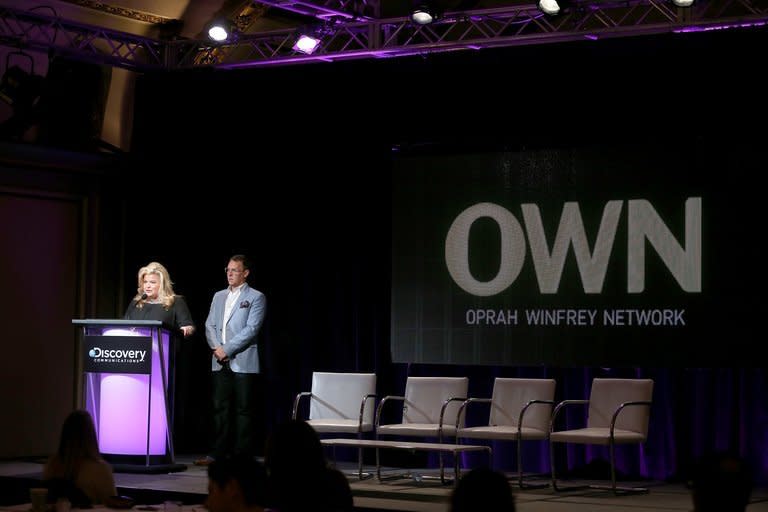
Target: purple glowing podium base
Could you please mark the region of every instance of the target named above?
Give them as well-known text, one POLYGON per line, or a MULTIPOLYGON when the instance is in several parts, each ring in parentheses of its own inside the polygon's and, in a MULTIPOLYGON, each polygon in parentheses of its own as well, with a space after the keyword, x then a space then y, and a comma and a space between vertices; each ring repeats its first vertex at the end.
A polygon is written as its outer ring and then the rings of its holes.
POLYGON ((165 473, 185 470, 188 466, 175 463, 173 442, 174 339, 170 329, 159 321, 76 319, 73 324, 82 328, 81 348, 82 364, 80 387, 82 392, 80 406, 90 412, 95 422, 101 455, 119 472, 165 473))

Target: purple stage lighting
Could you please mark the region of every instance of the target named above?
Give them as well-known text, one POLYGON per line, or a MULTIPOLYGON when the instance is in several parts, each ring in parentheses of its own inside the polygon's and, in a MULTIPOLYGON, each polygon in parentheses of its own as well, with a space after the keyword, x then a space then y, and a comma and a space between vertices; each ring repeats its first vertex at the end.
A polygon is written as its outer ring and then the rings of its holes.
MULTIPOLYGON (((166 395, 163 387, 158 341, 153 339, 152 356, 152 379, 150 375, 124 374, 99 374, 97 386, 99 398, 94 416, 99 419, 97 424, 99 447, 101 453, 121 455, 145 455, 149 449, 149 455, 165 455, 167 438, 166 395)), ((103 335, 134 336, 151 336, 151 329, 126 330, 122 329, 104 330, 103 335)), ((159 340, 163 347, 163 353, 168 355, 169 339, 165 331, 159 340)), ((163 372, 168 375, 167 355, 163 372)))
POLYGON ((295 43, 292 48, 294 50, 305 54, 310 55, 316 51, 320 44, 321 40, 316 37, 302 34, 295 43))

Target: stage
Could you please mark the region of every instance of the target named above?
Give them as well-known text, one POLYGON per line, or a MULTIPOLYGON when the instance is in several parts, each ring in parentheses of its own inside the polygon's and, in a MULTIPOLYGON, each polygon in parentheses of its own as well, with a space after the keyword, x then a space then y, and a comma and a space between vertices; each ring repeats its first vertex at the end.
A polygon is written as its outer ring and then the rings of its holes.
MULTIPOLYGON (((660 482, 636 482, 651 489, 648 494, 617 496, 605 491, 584 490, 556 493, 549 488, 534 490, 520 490, 515 487, 518 512, 615 512, 688 511, 692 509, 689 491, 683 485, 660 482)), ((356 509, 362 511, 447 512, 452 487, 427 478, 436 474, 435 469, 411 470, 420 480, 396 476, 403 471, 386 467, 382 483, 373 478, 360 481, 355 477, 349 477, 356 509)), ((198 505, 201 512, 207 491, 207 468, 191 465, 196 456, 177 456, 177 462, 188 465, 188 470, 166 474, 114 473, 119 494, 133 497, 139 504, 159 504, 166 500, 180 500, 196 511, 198 505)), ((0 505, 10 505, 28 501, 27 489, 41 479, 42 461, 20 460, 0 461, 0 505)), ((768 512, 768 490, 760 489, 754 491, 748 512, 768 512)), ((351 473, 355 466, 351 463, 340 463, 340 469, 351 473)), ((297 478, 297 490, 301 485, 301 479, 297 478)), ((568 483, 589 483, 583 481, 568 483)))

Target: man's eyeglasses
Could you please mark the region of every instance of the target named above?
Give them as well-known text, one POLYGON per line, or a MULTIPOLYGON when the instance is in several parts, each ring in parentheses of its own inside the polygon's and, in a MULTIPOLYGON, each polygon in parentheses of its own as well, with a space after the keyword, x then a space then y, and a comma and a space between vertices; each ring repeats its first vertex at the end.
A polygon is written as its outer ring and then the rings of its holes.
POLYGON ((243 270, 234 269, 230 268, 225 268, 225 273, 236 273, 238 274, 243 272, 243 270))

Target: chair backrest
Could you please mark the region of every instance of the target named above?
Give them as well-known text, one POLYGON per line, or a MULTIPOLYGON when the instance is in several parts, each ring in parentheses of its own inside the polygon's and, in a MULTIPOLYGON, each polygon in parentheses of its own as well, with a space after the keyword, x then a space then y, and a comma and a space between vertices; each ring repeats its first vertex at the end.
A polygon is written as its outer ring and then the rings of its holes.
MULTIPOLYGON (((376 373, 349 373, 313 372, 312 380, 309 419, 346 419, 355 420, 359 418, 361 404, 364 396, 376 393, 376 373)), ((371 403, 366 404, 363 419, 364 423, 372 423, 375 407, 371 398, 371 403)))
MULTIPOLYGON (((406 382, 404 411, 402 423, 420 423, 435 424, 439 423, 441 409, 444 402, 450 398, 466 398, 468 387, 468 377, 408 377, 406 382)), ((455 401, 450 403, 446 409, 443 421, 444 425, 455 425, 458 412, 462 402, 455 401)))
MULTIPOLYGON (((610 427, 611 417, 621 403, 633 401, 651 401, 654 382, 650 379, 612 379, 594 378, 592 384, 588 414, 587 427, 596 427, 605 428, 610 427)), ((640 433, 646 438, 648 429, 650 407, 640 406, 631 406, 622 410, 617 419, 616 428, 640 433)))
MULTIPOLYGON (((494 381, 489 419, 489 425, 496 426, 517 426, 521 410, 531 400, 554 400, 556 383, 554 379, 497 378, 494 381)), ((549 423, 553 405, 545 404, 538 404, 529 407, 523 419, 523 426, 545 431, 549 430, 549 423)))

